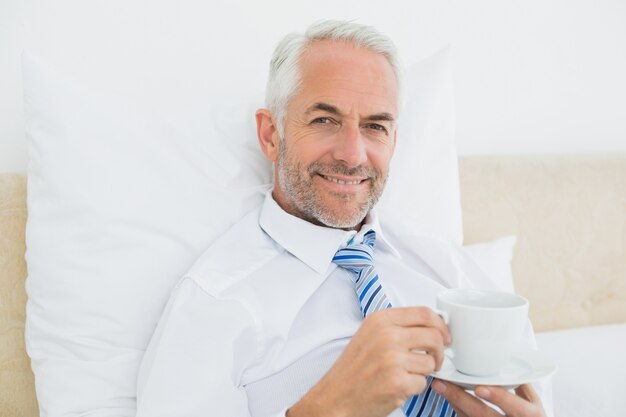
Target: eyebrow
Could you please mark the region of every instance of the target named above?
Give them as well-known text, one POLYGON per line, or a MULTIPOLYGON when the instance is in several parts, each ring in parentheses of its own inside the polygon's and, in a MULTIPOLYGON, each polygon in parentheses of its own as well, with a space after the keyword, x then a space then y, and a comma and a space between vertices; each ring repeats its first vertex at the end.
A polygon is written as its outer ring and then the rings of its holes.
MULTIPOLYGON (((321 111, 340 116, 342 115, 341 111, 335 106, 327 103, 319 102, 309 107, 304 114, 309 114, 317 111, 321 111)), ((385 121, 394 122, 395 119, 391 113, 385 112, 376 114, 370 115, 363 118, 364 120, 373 121, 385 121)))

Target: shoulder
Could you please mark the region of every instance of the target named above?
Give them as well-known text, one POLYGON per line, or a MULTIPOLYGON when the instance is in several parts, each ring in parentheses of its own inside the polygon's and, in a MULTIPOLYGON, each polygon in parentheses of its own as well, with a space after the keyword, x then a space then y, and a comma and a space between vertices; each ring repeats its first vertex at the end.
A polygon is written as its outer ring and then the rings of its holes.
POLYGON ((214 296, 219 296, 225 290, 238 283, 282 253, 284 249, 268 236, 259 225, 259 219, 261 208, 257 208, 248 214, 233 226, 207 249, 197 260, 184 277, 191 279, 206 292, 214 296))

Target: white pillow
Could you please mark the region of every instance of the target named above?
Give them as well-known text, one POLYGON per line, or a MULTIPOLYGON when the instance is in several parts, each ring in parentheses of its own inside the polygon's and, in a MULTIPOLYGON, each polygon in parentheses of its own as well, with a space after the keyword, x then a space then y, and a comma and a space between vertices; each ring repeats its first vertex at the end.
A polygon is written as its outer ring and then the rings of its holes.
POLYGON ((515 235, 510 235, 490 241, 467 245, 462 248, 473 258, 476 263, 492 280, 499 290, 509 292, 514 292, 514 283, 512 273, 512 263, 514 247, 517 239, 515 235))
MULTIPOLYGON (((262 103, 219 97, 194 129, 168 125, 163 118, 89 86, 81 86, 33 57, 24 56, 24 83, 29 153, 27 249, 26 258, 28 264, 27 349, 31 358, 42 416, 73 415, 88 412, 90 416, 134 416, 136 373, 142 356, 173 285, 213 240, 260 202, 271 178, 271 168, 257 148, 253 111, 262 103), (184 131, 203 131, 204 135, 185 135, 184 131)), ((395 216, 407 216, 405 227, 414 221, 459 237, 460 215, 456 160, 450 128, 441 128, 440 123, 453 121, 450 115, 437 113, 449 111, 450 79, 437 71, 447 72, 447 54, 439 54, 408 72, 420 88, 410 90, 406 111, 425 111, 415 118, 403 119, 397 155, 387 208, 397 208, 395 216), (419 121, 429 127, 421 130, 411 125, 419 121)))
POLYGON ((455 120, 451 57, 450 49, 447 47, 405 70, 406 84, 406 103, 401 112, 398 124, 399 128, 396 148, 390 167, 390 175, 383 195, 378 205, 378 209, 382 216, 396 220, 397 226, 402 228, 404 233, 420 235, 428 235, 452 240, 461 246, 463 241, 462 226, 462 212, 460 198, 457 155, 455 144, 455 120))

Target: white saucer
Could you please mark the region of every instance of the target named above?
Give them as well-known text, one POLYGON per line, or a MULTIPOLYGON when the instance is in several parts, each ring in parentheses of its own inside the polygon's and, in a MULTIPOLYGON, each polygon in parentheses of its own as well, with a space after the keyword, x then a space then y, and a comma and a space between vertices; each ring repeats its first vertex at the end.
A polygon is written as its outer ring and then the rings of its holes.
POLYGON ((472 390, 478 385, 500 386, 508 390, 515 388, 519 385, 529 383, 541 378, 553 374, 557 369, 556 365, 550 360, 536 351, 532 350, 519 350, 513 354, 509 363, 503 367, 499 374, 491 376, 482 377, 467 375, 457 371, 450 359, 446 357, 441 369, 438 372, 431 374, 433 377, 456 384, 467 390, 472 390))

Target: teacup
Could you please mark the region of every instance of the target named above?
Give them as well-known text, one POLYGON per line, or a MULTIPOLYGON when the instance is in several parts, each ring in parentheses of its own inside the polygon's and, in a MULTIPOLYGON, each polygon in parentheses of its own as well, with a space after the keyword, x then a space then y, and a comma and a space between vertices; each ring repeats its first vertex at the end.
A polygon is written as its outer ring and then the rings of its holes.
POLYGON ((503 366, 510 361, 512 351, 521 338, 527 322, 528 310, 528 300, 518 295, 504 292, 469 289, 450 289, 439 293, 437 297, 437 306, 445 320, 452 337, 452 342, 446 354, 451 360, 458 371, 468 375, 477 376, 489 376, 498 374, 503 366))

